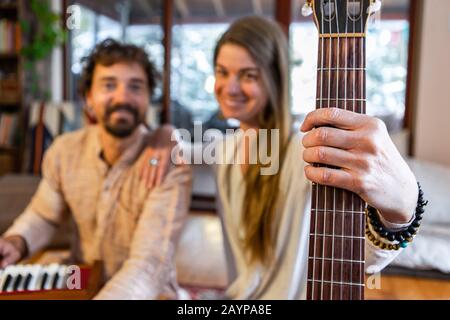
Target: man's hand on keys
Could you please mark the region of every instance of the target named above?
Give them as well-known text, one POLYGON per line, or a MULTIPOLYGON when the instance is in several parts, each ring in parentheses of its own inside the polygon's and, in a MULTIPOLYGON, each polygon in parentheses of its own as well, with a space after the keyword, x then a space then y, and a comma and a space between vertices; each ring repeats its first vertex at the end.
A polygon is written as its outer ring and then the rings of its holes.
POLYGON ((24 239, 20 236, 12 236, 4 238, 0 238, 0 268, 2 269, 9 265, 14 264, 20 260, 26 255, 27 249, 26 243, 24 239))

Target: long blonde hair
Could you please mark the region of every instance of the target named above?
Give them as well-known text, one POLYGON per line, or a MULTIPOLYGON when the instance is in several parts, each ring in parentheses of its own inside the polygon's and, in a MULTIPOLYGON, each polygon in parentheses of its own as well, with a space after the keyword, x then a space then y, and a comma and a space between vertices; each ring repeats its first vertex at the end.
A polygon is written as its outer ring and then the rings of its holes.
MULTIPOLYGON (((262 17, 250 16, 235 21, 222 36, 217 43, 214 54, 214 64, 216 64, 217 57, 221 47, 226 44, 234 44, 245 48, 260 69, 264 88, 267 92, 269 99, 268 104, 260 114, 258 120, 260 129, 267 129, 269 136, 272 129, 279 129, 279 139, 277 149, 279 156, 279 171, 273 175, 260 175, 260 169, 264 166, 259 163, 249 165, 245 175, 245 195, 242 210, 242 221, 245 232, 243 243, 244 248, 247 252, 250 262, 260 262, 267 265, 273 257, 279 223, 276 211, 276 207, 279 191, 280 173, 291 132, 292 122, 289 106, 288 86, 288 46, 286 37, 279 25, 272 21, 262 17)), ((276 152, 270 149, 270 143, 267 147, 270 154, 276 152)), ((271 141, 271 136, 266 141, 271 141)))

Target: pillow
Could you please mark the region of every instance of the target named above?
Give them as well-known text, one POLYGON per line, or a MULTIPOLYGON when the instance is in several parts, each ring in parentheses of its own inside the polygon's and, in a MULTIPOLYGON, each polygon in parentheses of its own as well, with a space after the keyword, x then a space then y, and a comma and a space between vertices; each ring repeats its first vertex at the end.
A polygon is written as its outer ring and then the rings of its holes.
POLYGON ((189 213, 187 221, 180 238, 178 245, 176 256, 177 279, 180 285, 184 287, 218 288, 223 290, 227 285, 227 275, 225 255, 220 218, 216 214, 202 213, 189 213))
POLYGON ((395 266, 399 266, 411 269, 422 270, 437 270, 444 273, 450 273, 450 225, 443 225, 439 226, 435 225, 425 225, 420 228, 419 232, 412 243, 398 255, 390 265, 395 266))

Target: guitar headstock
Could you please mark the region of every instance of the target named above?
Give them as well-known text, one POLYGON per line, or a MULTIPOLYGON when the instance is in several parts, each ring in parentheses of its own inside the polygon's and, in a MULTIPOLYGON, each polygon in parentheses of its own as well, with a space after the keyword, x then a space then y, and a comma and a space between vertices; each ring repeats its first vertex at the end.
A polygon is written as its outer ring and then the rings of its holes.
POLYGON ((314 19, 319 31, 319 35, 332 37, 340 35, 340 36, 351 35, 355 36, 359 35, 364 36, 366 32, 367 24, 370 16, 381 8, 381 0, 307 0, 302 10, 304 15, 314 14, 314 19))

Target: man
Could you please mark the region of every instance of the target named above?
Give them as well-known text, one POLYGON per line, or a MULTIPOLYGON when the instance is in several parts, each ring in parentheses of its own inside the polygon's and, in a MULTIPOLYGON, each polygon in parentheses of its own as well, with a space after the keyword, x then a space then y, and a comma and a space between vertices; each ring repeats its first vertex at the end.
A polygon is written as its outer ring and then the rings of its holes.
MULTIPOLYGON (((143 123, 156 80, 154 67, 143 50, 135 46, 121 44, 109 38, 98 45, 86 59, 81 79, 80 93, 85 97, 87 106, 95 116, 99 123, 57 138, 44 157, 42 172, 43 176, 38 189, 30 204, 0 241, 0 267, 14 263, 44 247, 50 241, 56 227, 71 212, 76 226, 76 240, 72 249, 72 256, 76 262, 92 263, 96 260, 103 260, 106 284, 96 298, 117 299, 154 299, 160 296, 175 298, 177 289, 174 262, 175 247, 188 209, 191 184, 191 173, 187 166, 171 166, 162 182, 152 189, 146 188, 144 180, 140 178, 145 159, 141 154, 144 148, 155 143, 155 133, 149 133, 143 123)), ((152 164, 157 166, 157 159, 152 159, 152 164)))

